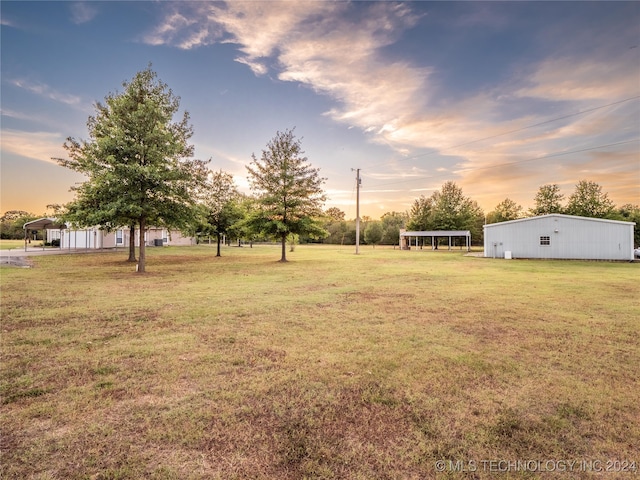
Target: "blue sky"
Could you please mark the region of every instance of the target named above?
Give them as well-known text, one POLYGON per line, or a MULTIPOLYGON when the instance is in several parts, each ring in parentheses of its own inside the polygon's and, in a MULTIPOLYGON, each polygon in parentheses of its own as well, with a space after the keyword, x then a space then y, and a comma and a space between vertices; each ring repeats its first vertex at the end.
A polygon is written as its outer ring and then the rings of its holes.
POLYGON ((452 179, 488 213, 507 196, 529 209, 539 186, 556 182, 567 197, 580 179, 598 182, 616 204, 640 203, 640 2, 203 2, 1 2, 1 7, 2 212, 16 208, 44 214, 47 204, 71 201, 70 186, 84 178, 55 164, 50 158, 66 155, 62 145, 66 137, 87 138, 86 122, 95 105, 149 64, 181 99, 181 109, 190 112, 196 158, 211 159, 211 168, 232 172, 240 189, 249 192, 245 167, 277 132, 294 127, 309 160, 326 177, 327 207, 336 206, 355 218, 355 176, 351 168, 362 169, 361 214, 376 218, 388 211, 407 211, 417 197, 430 194, 452 179))

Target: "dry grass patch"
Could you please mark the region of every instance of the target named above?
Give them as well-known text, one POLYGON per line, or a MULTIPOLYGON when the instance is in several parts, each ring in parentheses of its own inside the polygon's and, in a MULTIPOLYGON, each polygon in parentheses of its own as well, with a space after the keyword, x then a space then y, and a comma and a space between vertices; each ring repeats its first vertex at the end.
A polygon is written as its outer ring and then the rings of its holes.
MULTIPOLYGON (((350 249, 299 246, 288 264, 278 263, 278 248, 259 246, 252 249, 226 248, 221 259, 208 247, 150 249, 147 275, 136 275, 123 253, 38 258, 33 270, 2 269, 2 357, 0 374, 2 478, 136 478, 177 479, 314 478, 355 479, 468 478, 468 473, 436 472, 436 460, 639 460, 640 435, 637 367, 640 363, 638 264, 577 262, 503 261, 464 257, 456 252, 402 252, 389 249, 366 250, 358 257, 350 249)), ((493 472, 478 470, 473 478, 567 478, 559 472, 493 472)), ((600 474, 580 472, 579 478, 599 478, 600 474)))

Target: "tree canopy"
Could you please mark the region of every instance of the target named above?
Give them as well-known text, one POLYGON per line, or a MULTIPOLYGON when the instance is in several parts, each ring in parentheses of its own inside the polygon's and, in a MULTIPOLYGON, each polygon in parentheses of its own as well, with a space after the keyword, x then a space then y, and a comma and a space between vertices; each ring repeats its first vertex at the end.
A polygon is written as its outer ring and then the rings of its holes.
POLYGON ((24 224, 38 218, 35 214, 21 210, 11 210, 4 213, 4 214, 0 219, 0 238, 5 239, 23 239, 25 236, 25 232, 23 228, 24 224))
POLYGON ((204 190, 203 199, 203 203, 205 223, 204 227, 206 231, 215 235, 217 240, 217 251, 216 256, 221 256, 221 236, 229 233, 232 227, 244 217, 244 212, 240 204, 240 197, 233 180, 233 176, 229 173, 219 170, 210 174, 204 190))
POLYGON ((400 229, 404 227, 407 221, 407 214, 403 212, 397 212, 393 211, 391 212, 387 212, 381 216, 381 221, 383 232, 382 238, 380 244, 392 245, 399 244, 400 229))
POLYGON ((97 225, 108 228, 138 224, 140 232, 138 272, 145 272, 145 252, 144 233, 150 224, 172 228, 185 229, 194 221, 196 193, 206 178, 206 162, 191 159, 194 147, 188 143, 193 133, 186 111, 178 121, 173 120, 179 109, 179 100, 167 86, 157 78, 157 74, 148 67, 123 84, 124 92, 117 94, 109 94, 103 103, 96 103, 96 114, 87 121, 89 140, 80 141, 69 137, 64 145, 70 159, 56 159, 59 164, 86 175, 89 180, 71 190, 76 190, 76 198, 67 207, 66 219, 80 225, 97 225))
POLYGON ((503 222, 521 218, 522 212, 522 206, 510 199, 506 198, 496 206, 494 210, 488 214, 486 222, 489 224, 503 222))
POLYGON ((324 216, 332 220, 336 221, 340 221, 345 220, 345 214, 343 211, 336 207, 331 207, 324 212, 324 216))
POLYGON ((555 184, 548 184, 540 187, 534 199, 535 206, 530 210, 531 215, 536 216, 557 213, 563 213, 564 210, 562 204, 564 198, 564 194, 561 194, 559 185, 555 184))
POLYGON ((322 206, 326 198, 322 186, 325 181, 319 174, 319 169, 312 167, 304 155, 300 140, 295 138, 293 130, 286 130, 282 132, 278 132, 263 151, 260 160, 252 153, 253 162, 247 167, 249 183, 257 196, 256 208, 248 222, 254 231, 280 239, 282 247, 281 261, 286 263, 286 239, 290 234, 307 235, 313 237, 324 237, 326 233, 319 218, 323 215, 322 206))
POLYGON ((565 213, 572 215, 600 218, 611 218, 615 217, 615 205, 608 197, 607 193, 602 192, 602 187, 594 181, 580 180, 576 186, 574 191, 569 198, 565 213))
POLYGON ((444 183, 440 190, 436 191, 429 197, 422 196, 415 201, 412 207, 407 227, 410 230, 469 230, 474 238, 482 238, 482 226, 484 222, 484 213, 477 203, 464 195, 461 188, 454 182, 449 181, 444 183))
POLYGON ((381 222, 377 221, 373 221, 368 223, 365 229, 364 234, 365 239, 366 243, 370 244, 374 246, 379 243, 382 239, 383 235, 383 228, 381 222))

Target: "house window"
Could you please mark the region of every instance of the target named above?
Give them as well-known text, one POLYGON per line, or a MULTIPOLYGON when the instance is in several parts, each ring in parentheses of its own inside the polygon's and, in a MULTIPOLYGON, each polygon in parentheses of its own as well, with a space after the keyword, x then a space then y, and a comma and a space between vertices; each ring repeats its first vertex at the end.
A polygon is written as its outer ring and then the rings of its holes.
POLYGON ((550 236, 540 236, 540 245, 543 246, 550 246, 550 236))
POLYGON ((116 233, 116 245, 123 244, 123 231, 121 230, 117 230, 116 233))

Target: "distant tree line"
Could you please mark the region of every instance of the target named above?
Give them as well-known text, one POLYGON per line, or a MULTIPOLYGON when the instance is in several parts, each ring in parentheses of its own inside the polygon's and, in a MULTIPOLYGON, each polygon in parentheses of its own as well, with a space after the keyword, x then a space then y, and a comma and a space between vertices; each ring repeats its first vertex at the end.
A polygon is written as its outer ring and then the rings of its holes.
MULTIPOLYGON (((461 188, 451 181, 445 182, 441 188, 429 196, 421 196, 414 201, 409 212, 390 212, 383 215, 380 221, 372 221, 367 217, 362 218, 364 237, 361 242, 365 244, 398 245, 400 228, 411 231, 470 230, 473 244, 483 245, 483 225, 554 213, 635 222, 635 246, 640 245, 640 209, 638 205, 626 204, 620 207, 616 207, 599 185, 591 181, 583 180, 578 183, 566 203, 558 185, 554 184, 544 185, 540 187, 534 199, 534 207, 527 211, 520 205, 508 198, 499 203, 491 212, 485 214, 476 202, 464 195, 461 188)), ((325 227, 330 234, 322 241, 326 243, 353 245, 355 241, 355 220, 344 221, 344 213, 334 208, 327 211, 325 227)))
MULTIPOLYGON (((362 216, 360 228, 361 233, 360 244, 367 245, 398 245, 399 239, 400 229, 405 227, 408 217, 408 213, 395 211, 383 214, 380 220, 374 220, 367 216, 362 216)), ((356 219, 345 220, 345 213, 333 206, 325 212, 324 219, 324 227, 328 234, 326 238, 322 239, 322 243, 344 245, 355 245, 356 241, 356 219)))
MULTIPOLYGON (((581 180, 577 185, 565 204, 564 197, 557 184, 542 185, 534 197, 534 207, 527 211, 511 199, 507 198, 498 204, 492 211, 485 215, 477 203, 464 195, 459 187, 453 182, 447 182, 429 197, 422 196, 415 200, 410 211, 406 230, 470 230, 474 244, 483 244, 483 225, 554 213, 634 222, 640 226, 640 209, 638 205, 627 204, 617 208, 599 185, 593 181, 581 180)), ((640 246, 640 228, 635 227, 635 244, 640 246)))
POLYGON ((23 239, 25 236, 23 225, 28 222, 36 219, 39 217, 31 213, 20 210, 12 210, 4 213, 4 214, 0 219, 0 238, 5 239, 23 239))

